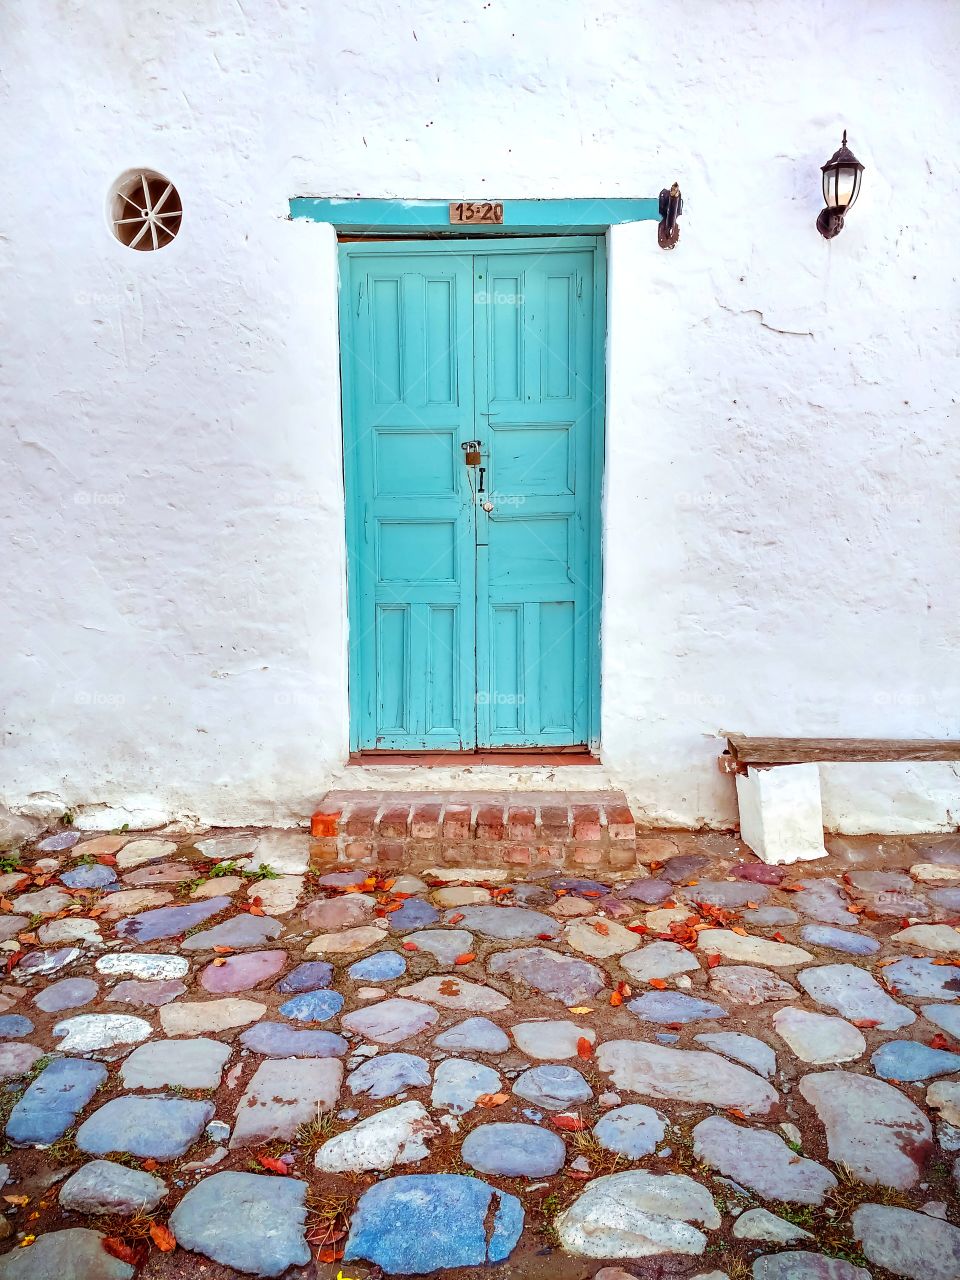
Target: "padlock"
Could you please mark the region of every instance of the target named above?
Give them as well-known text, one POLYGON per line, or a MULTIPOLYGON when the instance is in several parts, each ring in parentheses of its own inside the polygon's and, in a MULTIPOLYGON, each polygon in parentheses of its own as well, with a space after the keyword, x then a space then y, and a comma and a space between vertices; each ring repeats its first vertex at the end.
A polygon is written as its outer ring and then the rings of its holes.
POLYGON ((476 440, 472 440, 463 443, 461 446, 465 454, 465 462, 467 466, 477 466, 481 463, 480 441, 476 440))

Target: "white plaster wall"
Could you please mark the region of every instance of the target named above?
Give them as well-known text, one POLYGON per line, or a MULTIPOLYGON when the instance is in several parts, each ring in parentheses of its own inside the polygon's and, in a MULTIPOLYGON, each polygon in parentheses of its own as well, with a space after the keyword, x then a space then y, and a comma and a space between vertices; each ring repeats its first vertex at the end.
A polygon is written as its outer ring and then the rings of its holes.
MULTIPOLYGON (((13 0, 0 16, 3 168, 2 581, 0 801, 41 811, 96 804, 211 821, 297 820, 342 772, 347 739, 343 529, 334 240, 329 228, 285 221, 288 196, 491 197, 651 196, 677 178, 686 198, 679 249, 661 253, 650 222, 611 234, 602 738, 605 767, 651 821, 720 825, 735 818, 733 782, 716 772, 717 731, 918 736, 957 734, 957 276, 960 263, 960 13, 952 0, 850 0, 793 5, 775 0, 470 0, 293 4, 279 0, 107 1, 45 5, 13 0), (110 183, 132 166, 153 166, 177 182, 186 210, 179 239, 161 254, 134 254, 111 239, 104 213, 110 183), (846 230, 829 245, 815 233, 820 169, 844 127, 868 171, 846 230)), ((842 830, 909 830, 957 824, 960 788, 954 769, 824 767, 826 821, 842 830)))

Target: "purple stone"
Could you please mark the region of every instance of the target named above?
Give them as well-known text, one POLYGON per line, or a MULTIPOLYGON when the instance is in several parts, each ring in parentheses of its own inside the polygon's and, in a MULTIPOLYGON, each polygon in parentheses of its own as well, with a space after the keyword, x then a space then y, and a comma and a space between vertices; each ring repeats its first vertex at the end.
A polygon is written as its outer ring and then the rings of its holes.
POLYGON ((745 907, 750 900, 758 904, 765 902, 769 895, 770 890, 761 885, 718 881, 701 881, 698 885, 682 889, 683 898, 693 902, 734 909, 745 907))
POLYGON ((414 897, 404 901, 402 907, 388 916, 391 931, 401 932, 430 926, 437 922, 441 916, 435 907, 423 900, 414 897))
POLYGON ((685 854, 676 856, 665 862, 659 874, 662 878, 675 884, 695 876, 712 860, 708 857, 697 854, 685 854))
POLYGON ((209 992, 222 994, 245 991, 274 978, 283 968, 287 961, 287 953, 282 950, 256 951, 227 957, 222 965, 210 964, 200 974, 200 984, 209 992))
POLYGON ((152 909, 118 921, 115 932, 120 936, 142 942, 172 937, 183 933, 224 910, 232 904, 229 897, 222 896, 185 905, 152 909))
POLYGON ((780 885, 786 873, 781 868, 760 863, 741 863, 731 868, 731 873, 739 879, 754 883, 769 885, 780 885))
POLYGON ((622 898, 646 904, 659 904, 671 897, 674 892, 674 886, 659 879, 637 879, 617 888, 618 895, 622 898))
POLYGON ((571 877, 559 877, 551 881, 551 887, 555 890, 563 889, 572 894, 595 893, 605 893, 610 891, 610 885, 590 879, 571 877))
POLYGON ((288 1025, 271 1022, 259 1022, 242 1033, 240 1037, 241 1044, 252 1052, 269 1057, 339 1057, 344 1055, 349 1047, 347 1039, 327 1030, 297 1030, 288 1025))
POLYGON ((150 1006, 155 1007, 166 1004, 185 993, 186 987, 181 981, 173 979, 147 981, 127 980, 119 983, 107 993, 105 1000, 123 1003, 138 1007, 150 1006))
POLYGON ((611 894, 604 894, 597 902, 597 907, 599 911, 614 919, 622 919, 630 917, 634 914, 632 909, 611 894))
POLYGON ((333 976, 333 966, 327 961, 312 961, 299 964, 277 984, 277 991, 283 994, 293 994, 310 991, 329 986, 333 976))
POLYGON ((60 878, 63 884, 72 888, 103 888, 108 885, 115 884, 117 878, 115 872, 110 866, 98 864, 87 864, 78 866, 71 870, 64 873, 60 878))
POLYGON ((941 889, 931 890, 929 894, 932 901, 941 909, 948 912, 960 911, 960 885, 941 889))
POLYGON ((99 989, 96 983, 87 978, 68 978, 55 983, 39 992, 34 999, 35 1005, 45 1012, 50 1013, 83 1006, 93 1000, 98 994, 99 989))

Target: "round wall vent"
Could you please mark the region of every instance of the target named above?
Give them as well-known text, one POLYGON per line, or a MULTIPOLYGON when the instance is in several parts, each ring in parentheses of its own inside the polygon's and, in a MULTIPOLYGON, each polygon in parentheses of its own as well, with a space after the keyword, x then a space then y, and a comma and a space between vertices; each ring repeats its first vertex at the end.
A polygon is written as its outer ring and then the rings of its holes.
POLYGON ((119 241, 132 249, 150 251, 162 248, 171 243, 178 233, 182 219, 182 203, 178 192, 172 182, 153 170, 138 170, 125 174, 115 185, 111 201, 110 215, 113 232, 119 241))

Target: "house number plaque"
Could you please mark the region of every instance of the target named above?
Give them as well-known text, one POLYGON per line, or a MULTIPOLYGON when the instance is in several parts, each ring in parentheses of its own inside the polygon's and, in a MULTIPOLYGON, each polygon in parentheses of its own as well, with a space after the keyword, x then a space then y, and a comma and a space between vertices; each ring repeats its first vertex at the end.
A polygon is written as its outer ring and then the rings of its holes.
POLYGON ((486 202, 462 201, 449 203, 449 220, 451 224, 473 223, 486 224, 503 224, 503 202, 486 202))

